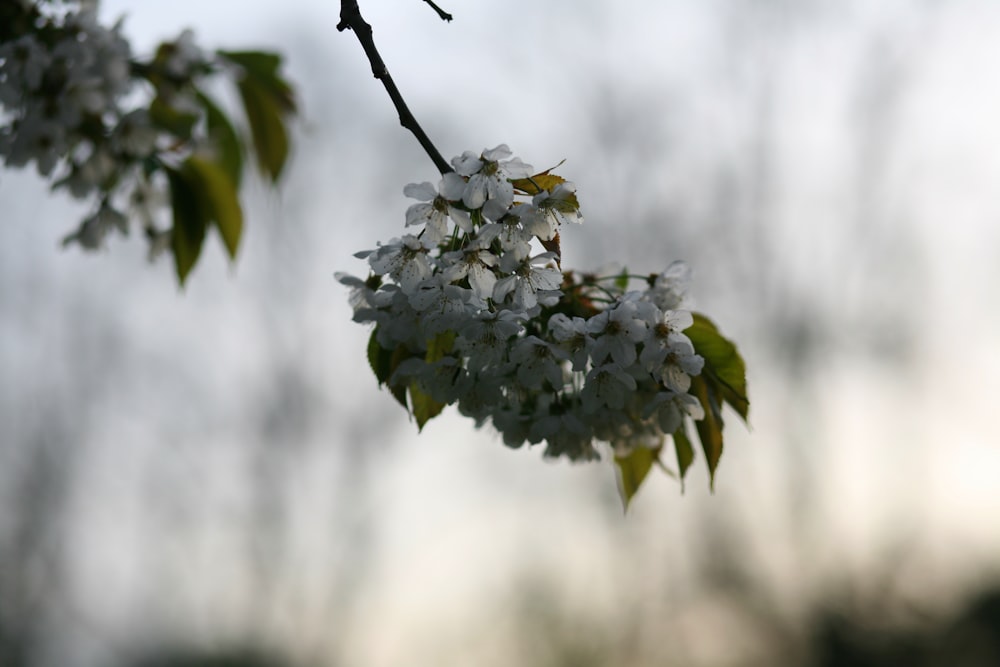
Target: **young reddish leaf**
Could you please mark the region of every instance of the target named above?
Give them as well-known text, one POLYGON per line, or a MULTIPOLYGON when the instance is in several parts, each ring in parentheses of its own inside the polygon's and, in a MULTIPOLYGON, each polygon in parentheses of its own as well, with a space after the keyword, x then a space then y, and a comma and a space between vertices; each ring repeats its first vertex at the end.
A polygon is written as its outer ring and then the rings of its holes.
POLYGON ((182 166, 182 171, 199 197, 199 204, 203 210, 203 215, 206 220, 214 222, 220 233, 231 259, 235 258, 242 232, 243 221, 241 208, 234 185, 221 166, 202 157, 191 155, 182 166))
POLYGON ((623 510, 627 511, 629 504, 658 458, 661 447, 654 448, 636 447, 627 455, 615 455, 615 461, 617 473, 616 477, 620 496, 623 504, 623 510))
POLYGON ((531 176, 512 180, 511 183, 515 189, 529 195, 536 195, 544 190, 549 191, 557 185, 566 181, 566 179, 560 176, 546 172, 544 172, 531 176))
POLYGON ((556 265, 561 267, 561 241, 559 233, 557 231, 550 240, 540 239, 539 240, 542 245, 547 251, 556 253, 556 265))
POLYGON ((199 204, 198 193, 181 171, 167 167, 166 172, 170 186, 173 223, 171 234, 171 249, 174 255, 175 267, 179 282, 183 286, 187 276, 198 260, 204 239, 207 223, 203 210, 199 204))
POLYGON ((563 177, 549 173, 554 169, 563 164, 564 160, 553 167, 534 175, 525 178, 515 179, 511 181, 514 188, 525 194, 532 195, 537 194, 543 190, 550 190, 557 185, 566 181, 563 177))

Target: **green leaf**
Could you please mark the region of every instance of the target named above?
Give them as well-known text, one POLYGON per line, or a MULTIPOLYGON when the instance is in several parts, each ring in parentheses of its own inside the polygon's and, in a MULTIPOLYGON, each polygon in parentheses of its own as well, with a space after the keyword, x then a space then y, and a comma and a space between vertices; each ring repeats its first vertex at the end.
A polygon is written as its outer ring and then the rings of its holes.
POLYGON ((717 386, 717 390, 724 402, 729 403, 743 419, 747 421, 749 406, 745 369, 745 363, 733 343, 722 336, 715 325, 706 317, 698 313, 693 313, 694 323, 684 332, 690 339, 697 353, 705 358, 705 369, 702 375, 717 386))
POLYGON ((560 163, 551 168, 539 173, 525 178, 513 179, 511 182, 514 188, 525 194, 534 195, 544 190, 550 190, 559 184, 567 180, 563 177, 550 173, 552 169, 558 168, 564 161, 560 161, 560 163))
POLYGON ((242 212, 234 184, 220 165, 197 155, 191 155, 182 166, 182 171, 187 177, 199 197, 199 204, 203 210, 204 217, 215 224, 218 228, 231 259, 235 258, 242 232, 243 223, 242 212))
MULTIPOLYGON (((402 361, 414 356, 405 346, 400 345, 392 350, 389 371, 389 376, 386 381, 388 383, 392 374, 402 361)), ((389 385, 390 391, 397 401, 409 412, 406 395, 407 391, 406 384, 389 385)))
POLYGON ((171 106, 160 96, 156 96, 150 104, 149 111, 150 120, 156 126, 169 132, 180 139, 187 140, 192 136, 193 127, 199 119, 199 115, 180 111, 171 106))
POLYGON ((268 91, 269 95, 276 101, 283 113, 294 113, 297 109, 293 90, 291 86, 278 72, 282 61, 281 56, 272 52, 250 51, 217 51, 219 55, 242 68, 243 72, 243 78, 253 80, 259 85, 268 91))
POLYGON ((636 447, 628 455, 616 455, 615 460, 617 471, 617 478, 619 494, 623 503, 623 508, 626 512, 631 500, 637 492, 653 465, 658 459, 661 447, 654 448, 636 447))
POLYGON ((687 435, 684 423, 673 433, 674 446, 683 492, 683 485, 685 474, 692 464, 694 457, 694 449, 687 435))
POLYGON ((219 51, 218 54, 242 68, 244 77, 256 79, 259 83, 270 90, 285 112, 291 113, 296 110, 296 104, 292 87, 287 80, 280 75, 278 71, 282 62, 281 56, 273 52, 247 51, 238 52, 232 51, 219 51))
POLYGON ((392 351, 386 349, 381 346, 377 338, 378 326, 372 331, 367 348, 367 355, 370 366, 377 380, 379 386, 385 384, 391 374, 391 369, 392 351))
POLYGON ((241 182, 243 166, 243 145, 233 125, 227 115, 207 96, 199 90, 198 97, 206 111, 207 131, 217 153, 217 161, 227 174, 234 186, 238 188, 241 182))
POLYGON ((203 210, 199 203, 199 194, 181 171, 168 167, 165 170, 170 184, 173 225, 171 232, 171 249, 173 253, 178 280, 182 286, 199 257, 204 239, 207 223, 203 210))
POLYGON ((457 332, 451 330, 447 330, 439 333, 428 342, 428 348, 425 357, 426 363, 432 363, 439 360, 452 351, 457 332))
MULTIPOLYGON (((388 382, 396 367, 408 356, 401 346, 391 350, 382 347, 377 339, 378 327, 376 327, 369 340, 367 351, 368 360, 380 387, 388 382)), ((406 386, 389 386, 389 390, 404 409, 409 410, 406 399, 406 386)))
POLYGON ((252 77, 246 77, 237 82, 250 128, 257 162, 259 169, 275 183, 279 178, 288 156, 288 139, 282 111, 278 103, 268 90, 252 77))
POLYGON ((412 382, 409 386, 409 393, 413 414, 418 426, 418 430, 422 430, 423 426, 431 419, 441 413, 446 404, 435 400, 428 394, 424 392, 418 387, 416 382, 412 382))
POLYGON ((723 451, 723 438, 722 434, 723 426, 718 399, 709 382, 699 376, 692 379, 692 392, 698 399, 704 408, 705 414, 704 418, 695 422, 696 427, 709 470, 710 476, 710 488, 714 488, 714 475, 723 451))
POLYGON ((238 51, 218 50, 217 54, 259 76, 268 77, 275 77, 281 62, 281 56, 272 52, 252 51, 238 51))

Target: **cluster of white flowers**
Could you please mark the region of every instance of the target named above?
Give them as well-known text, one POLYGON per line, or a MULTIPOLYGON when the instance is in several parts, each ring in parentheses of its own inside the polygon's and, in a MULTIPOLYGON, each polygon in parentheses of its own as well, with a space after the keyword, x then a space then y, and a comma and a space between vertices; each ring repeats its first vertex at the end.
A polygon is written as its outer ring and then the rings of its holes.
POLYGON ((422 229, 355 255, 369 262, 372 275, 366 280, 338 272, 337 278, 350 288, 355 321, 375 324, 374 339, 381 350, 394 352, 390 377, 384 378, 391 388, 414 387, 440 404, 457 403, 460 412, 482 426, 488 419, 511 447, 546 442, 545 456, 585 460, 598 457, 595 441, 609 442, 618 454, 639 446, 658 447, 681 426, 685 417, 704 418, 702 404, 687 391, 705 363, 683 331, 692 324, 692 314, 685 309, 688 268, 679 261, 659 275, 644 277, 645 289, 628 291, 629 275, 600 277, 561 270, 557 233, 564 224, 583 222, 573 184, 546 172, 530 177, 532 167, 511 156, 506 144, 481 153, 467 152, 451 161, 455 171, 445 174, 436 188, 431 183, 409 184, 403 193, 419 201, 406 211, 406 226, 422 229))
MULTIPOLYGON (((0 158, 7 167, 24 168, 33 163, 43 177, 56 176, 55 186, 65 188, 73 197, 81 199, 96 196, 95 210, 66 241, 75 241, 87 248, 99 247, 110 230, 128 231, 126 209, 138 210, 150 236, 160 233, 152 225, 155 197, 151 197, 148 162, 168 140, 151 120, 149 108, 122 108, 137 78, 129 42, 120 34, 121 22, 107 28, 98 22, 96 2, 22 2, 9 8, 14 17, 0 34, 0 158)), ((172 87, 179 90, 203 61, 187 34, 168 47, 161 66, 163 85, 157 85, 158 96, 172 87)), ((183 111, 183 98, 163 100, 173 113, 183 111)))
MULTIPOLYGON (((129 68, 130 49, 128 42, 121 37, 117 27, 108 29, 98 24, 93 10, 72 13, 48 25, 47 29, 30 32, 0 45, 0 103, 12 118, 0 134, 0 153, 8 166, 22 167, 34 160, 40 174, 48 176, 82 135, 81 126, 94 117, 103 123, 105 114, 116 111, 116 100, 127 91, 130 83, 129 68)), ((97 158, 88 171, 103 172, 97 158)))

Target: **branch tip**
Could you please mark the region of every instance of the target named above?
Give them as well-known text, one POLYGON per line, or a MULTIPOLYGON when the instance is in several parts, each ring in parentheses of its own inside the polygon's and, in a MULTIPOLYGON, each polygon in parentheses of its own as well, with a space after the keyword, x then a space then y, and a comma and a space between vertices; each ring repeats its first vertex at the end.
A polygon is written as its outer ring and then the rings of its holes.
MULTIPOLYGON (((373 75, 381 81, 399 115, 401 125, 412 132, 424 150, 442 175, 452 170, 422 129, 408 108, 386 67, 374 43, 371 26, 362 17, 356 0, 341 0, 341 19, 337 26, 338 30, 351 29, 358 38, 371 64, 373 75)), ((430 0, 425 0, 435 7, 430 0)))
POLYGON ((441 19, 447 22, 451 22, 453 20, 453 16, 443 10, 432 0, 423 0, 432 8, 433 8, 438 15, 441 19))

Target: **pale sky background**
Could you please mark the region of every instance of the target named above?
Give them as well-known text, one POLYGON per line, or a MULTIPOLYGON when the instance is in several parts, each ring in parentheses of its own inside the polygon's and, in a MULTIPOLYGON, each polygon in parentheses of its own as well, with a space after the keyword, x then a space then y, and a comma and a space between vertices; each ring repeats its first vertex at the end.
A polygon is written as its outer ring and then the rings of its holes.
MULTIPOLYGON (((637 655, 691 665, 768 665, 777 633, 795 647, 796 613, 821 605, 851 604, 906 615, 945 613, 970 589, 1000 580, 1000 434, 994 411, 1000 389, 1000 80, 1000 5, 989 0, 926 1, 446 2, 456 21, 445 25, 419 0, 362 2, 384 59, 416 116, 446 157, 503 143, 541 170, 565 159, 558 172, 576 182, 587 222, 563 236, 564 265, 585 270, 616 261, 639 273, 660 271, 676 258, 692 264, 697 305, 737 342, 748 363, 752 429, 731 416, 714 495, 699 457, 684 489, 664 475, 652 477, 623 518, 610 464, 548 463, 537 450, 512 451, 450 410, 421 433, 370 375, 364 355, 368 331, 354 323, 334 271, 364 272, 352 254, 401 233, 405 183, 437 179, 434 167, 402 127, 353 34, 335 32, 339 3, 297 0, 278 3, 104 1, 103 16, 127 15, 125 29, 139 53, 191 26, 204 47, 278 49, 285 55, 305 110, 287 180, 277 192, 251 191, 245 245, 232 268, 213 239, 183 292, 177 290, 168 261, 147 265, 140 239, 117 239, 93 256, 58 244, 85 213, 29 173, 0 172, 0 457, 0 504, 12 506, 34 460, 59 462, 38 484, 52 495, 44 560, 29 569, 59 593, 40 612, 47 664, 80 667, 128 658, 153 645, 179 640, 209 647, 249 637, 317 665, 541 664, 538 642, 553 627, 575 641, 627 643, 616 627, 633 625, 637 655), (751 591, 768 612, 744 608, 733 590, 751 591)), ((0 512, 0 536, 18 523, 0 512)))

